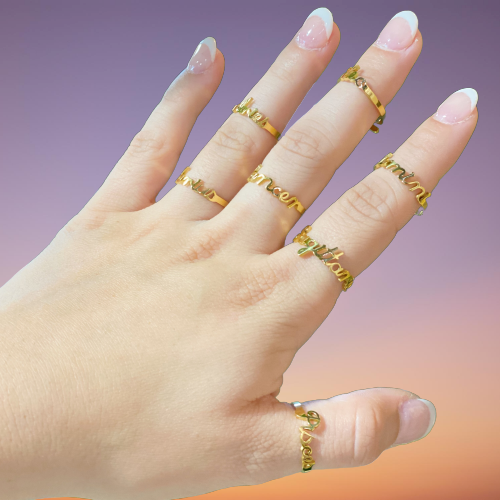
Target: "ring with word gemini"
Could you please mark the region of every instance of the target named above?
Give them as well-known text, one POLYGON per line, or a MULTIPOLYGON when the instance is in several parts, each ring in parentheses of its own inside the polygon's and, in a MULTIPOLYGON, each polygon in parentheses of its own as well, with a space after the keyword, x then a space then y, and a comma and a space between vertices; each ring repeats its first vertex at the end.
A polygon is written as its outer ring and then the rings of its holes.
POLYGON ((306 412, 301 403, 296 401, 291 403, 295 410, 295 416, 301 420, 307 420, 308 425, 299 427, 300 435, 302 466, 302 472, 309 472, 315 464, 315 462, 312 456, 312 450, 310 443, 315 436, 309 433, 314 431, 319 426, 321 419, 318 413, 312 410, 306 412), (307 438, 303 437, 307 435, 307 438))
POLYGON ((394 153, 388 153, 383 159, 374 166, 374 171, 380 168, 384 168, 399 176, 398 177, 402 183, 408 186, 414 186, 408 189, 412 191, 419 189, 420 191, 416 196, 417 201, 421 205, 415 214, 419 216, 423 215, 424 211, 428 207, 427 198, 431 197, 431 192, 426 191, 424 187, 417 181, 407 182, 407 179, 412 178, 416 175, 413 172, 407 173, 408 172, 392 159, 394 153))
POLYGON ((308 234, 312 228, 312 226, 306 226, 299 235, 297 235, 292 241, 304 245, 304 248, 299 249, 297 253, 300 256, 305 256, 310 252, 320 259, 330 270, 342 284, 343 290, 345 291, 352 286, 354 279, 350 272, 342 267, 338 261, 339 257, 345 254, 342 252, 336 252, 339 247, 327 248, 326 245, 321 245, 316 241, 308 237, 308 234))
POLYGON ((265 117, 260 113, 259 113, 257 108, 250 108, 250 107, 254 100, 253 98, 249 97, 241 102, 241 103, 233 107, 232 112, 247 116, 253 121, 261 128, 266 130, 278 140, 281 135, 281 132, 278 132, 269 122, 269 118, 265 117))
POLYGON ((204 189, 203 181, 200 179, 196 181, 185 174, 192 169, 188 166, 180 175, 175 182, 179 185, 190 186, 194 191, 203 196, 210 201, 218 204, 224 207, 228 205, 228 202, 216 194, 215 190, 211 189, 204 189))
POLYGON ((263 165, 261 163, 248 178, 247 181, 259 185, 264 182, 268 182, 266 189, 268 191, 277 198, 289 208, 295 208, 300 214, 304 213, 306 209, 302 205, 295 196, 290 197, 290 193, 277 186, 274 185, 273 179, 266 176, 265 174, 259 173, 263 165))
MULTIPOLYGON (((376 96, 372 90, 368 85, 363 77, 358 76, 358 72, 361 66, 357 65, 350 68, 339 78, 338 82, 348 82, 353 83, 365 93, 376 107, 380 115, 375 122, 375 123, 380 125, 383 124, 385 118, 386 112, 384 107, 376 96)), ((379 133, 379 128, 375 124, 371 126, 370 130, 375 133, 379 133)))

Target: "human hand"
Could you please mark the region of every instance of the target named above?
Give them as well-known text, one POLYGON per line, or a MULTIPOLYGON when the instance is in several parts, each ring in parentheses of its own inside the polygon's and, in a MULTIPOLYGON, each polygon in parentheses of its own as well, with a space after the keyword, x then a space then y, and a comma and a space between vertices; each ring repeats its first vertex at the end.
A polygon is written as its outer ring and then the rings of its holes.
MULTIPOLYGON (((308 207, 377 118, 375 106, 352 84, 340 83, 278 142, 244 116, 233 114, 192 164, 190 175, 232 202, 224 209, 179 185, 157 204, 155 198, 173 171, 193 123, 214 92, 223 72, 223 57, 207 39, 186 71, 178 77, 95 197, 58 235, 47 249, 0 290, 1 310, 3 424, 0 447, 17 480, 1 484, 4 498, 71 495, 112 500, 174 498, 242 484, 256 484, 300 471, 299 423, 289 405, 276 400, 284 373, 294 356, 330 312, 342 290, 341 283, 315 257, 300 259, 296 242, 283 249, 285 237, 301 215, 246 179, 257 166, 308 207)), ((317 469, 363 465, 372 461, 386 448, 422 437, 433 424, 432 405, 407 392, 394 389, 373 389, 304 404, 323 417, 312 447, 317 469)), ((313 225, 310 235, 321 243, 344 251, 339 260, 355 277, 374 261, 418 207, 415 197, 391 172, 380 168, 342 197, 313 225)), ((296 41, 290 43, 267 74, 248 95, 276 128, 282 130, 316 78, 323 72, 339 41, 339 32, 324 10, 325 25, 318 16, 310 18, 296 41)), ((456 95, 395 152, 395 159, 431 190, 457 159, 475 127, 477 113, 466 92, 456 95)), ((384 30, 378 45, 369 48, 360 61, 363 74, 384 105, 390 103, 420 53, 421 35, 401 18, 384 30)))

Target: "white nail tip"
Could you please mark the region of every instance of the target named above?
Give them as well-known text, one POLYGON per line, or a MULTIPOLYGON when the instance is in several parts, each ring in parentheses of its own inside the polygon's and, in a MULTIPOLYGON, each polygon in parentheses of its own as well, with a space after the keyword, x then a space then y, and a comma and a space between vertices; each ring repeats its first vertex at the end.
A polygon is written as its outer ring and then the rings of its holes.
POLYGON ((333 18, 332 14, 329 9, 323 7, 315 10, 307 17, 317 16, 320 17, 323 21, 325 25, 328 40, 330 38, 333 28, 333 18))
POLYGON ((430 414, 430 420, 429 425, 425 433, 422 437, 423 438, 427 436, 429 434, 433 427, 435 423, 436 419, 436 409, 434 405, 429 401, 424 399, 418 399, 428 407, 430 414))
POLYGON ((464 88, 454 93, 464 92, 462 93, 464 93, 468 96, 471 102, 471 112, 476 107, 478 100, 478 94, 476 90, 472 88, 464 88))
POLYGON ((206 45, 209 49, 211 57, 211 61, 214 62, 216 54, 216 40, 212 37, 208 37, 203 40, 200 43, 195 53, 197 52, 202 44, 206 45))
POLYGON ((418 19, 416 15, 411 11, 403 11, 396 14, 393 18, 393 19, 399 17, 405 19, 408 23, 410 27, 412 35, 412 37, 415 37, 418 27, 418 19))

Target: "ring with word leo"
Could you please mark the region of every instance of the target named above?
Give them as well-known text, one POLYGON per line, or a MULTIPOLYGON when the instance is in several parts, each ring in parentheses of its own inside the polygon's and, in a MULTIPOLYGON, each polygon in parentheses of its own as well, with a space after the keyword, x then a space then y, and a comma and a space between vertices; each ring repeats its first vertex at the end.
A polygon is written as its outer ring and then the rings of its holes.
POLYGON ((337 277, 338 281, 342 283, 343 290, 345 291, 352 286, 354 279, 348 270, 342 268, 339 262, 337 262, 340 256, 345 254, 342 252, 336 252, 339 247, 328 248, 324 245, 321 245, 316 241, 308 237, 308 233, 313 228, 310 226, 306 226, 299 235, 296 236, 293 241, 305 246, 304 248, 299 249, 297 253, 301 256, 305 256, 310 252, 320 259, 337 277))
MULTIPOLYGON (((354 83, 357 87, 365 92, 365 93, 376 107, 380 115, 375 122, 375 123, 380 125, 383 124, 385 118, 386 112, 384 107, 371 89, 366 82, 366 80, 358 75, 358 70, 359 72, 361 66, 357 65, 350 68, 339 78, 338 82, 347 82, 354 83)), ((370 130, 375 133, 379 133, 379 128, 375 124, 371 126, 370 130)))
POLYGON ((300 437, 302 460, 302 472, 310 472, 315 463, 315 462, 312 456, 312 449, 310 446, 311 441, 315 436, 309 433, 314 431, 319 426, 321 419, 318 413, 312 410, 306 412, 306 411, 300 402, 291 403, 295 410, 296 417, 301 420, 307 420, 308 424, 299 428, 300 432, 300 437), (307 436, 307 439, 303 436, 307 436))
POLYGON ((374 171, 382 167, 393 172, 392 173, 396 174, 403 184, 414 187, 409 188, 410 191, 421 190, 416 196, 417 201, 422 206, 414 213, 420 217, 428 206, 427 199, 431 196, 431 192, 426 191, 424 187, 417 181, 407 182, 407 179, 412 178, 416 175, 413 172, 407 173, 405 169, 403 168, 392 159, 394 153, 389 153, 379 162, 374 167, 374 171), (398 171, 400 172, 398 176, 398 171))
POLYGON ((281 133, 276 130, 269 122, 269 119, 260 113, 259 113, 257 108, 250 108, 250 107, 254 100, 253 98, 249 97, 241 102, 241 103, 233 107, 232 112, 234 113, 238 113, 242 115, 246 115, 260 127, 266 130, 278 140, 281 135, 281 133))
POLYGON ((266 189, 268 191, 277 198, 289 208, 295 208, 300 214, 304 213, 306 209, 302 205, 295 196, 290 197, 290 193, 277 186, 274 185, 273 179, 269 178, 265 174, 259 173, 263 165, 261 163, 248 178, 247 181, 259 185, 264 182, 268 182, 266 189))
POLYGON ((217 203, 223 207, 227 206, 228 202, 216 194, 215 190, 211 189, 204 189, 203 181, 200 179, 196 181, 185 174, 192 169, 188 166, 180 175, 176 181, 175 181, 177 185, 191 186, 192 190, 203 196, 207 199, 212 202, 217 203))

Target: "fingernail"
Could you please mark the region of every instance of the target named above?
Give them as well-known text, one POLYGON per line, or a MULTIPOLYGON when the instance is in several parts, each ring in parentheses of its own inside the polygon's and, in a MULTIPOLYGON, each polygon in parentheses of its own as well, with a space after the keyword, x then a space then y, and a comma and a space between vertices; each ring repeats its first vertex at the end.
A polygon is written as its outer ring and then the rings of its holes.
POLYGON ((212 37, 207 37, 199 43, 195 51, 188 64, 187 69, 189 72, 197 74, 202 73, 208 69, 215 60, 216 52, 216 40, 212 37))
POLYGON ((386 50, 397 51, 402 50, 410 46, 414 41, 418 26, 418 17, 411 11, 402 11, 394 16, 384 28, 376 42, 376 45, 386 50))
POLYGON ((423 399, 409 399, 402 404, 399 408, 400 424, 399 434, 393 446, 401 444, 406 444, 423 438, 428 435, 434 425, 436 418, 436 410, 434 406, 430 401, 423 399))
POLYGON ((441 105, 434 116, 435 119, 446 124, 454 124, 465 120, 470 117, 477 104, 478 98, 478 93, 472 88, 465 88, 456 92, 447 98, 441 105))
POLYGON ((296 42, 302 49, 311 50, 320 49, 326 46, 332 33, 333 27, 333 18, 329 9, 325 8, 318 8, 310 14, 296 36, 296 42))

